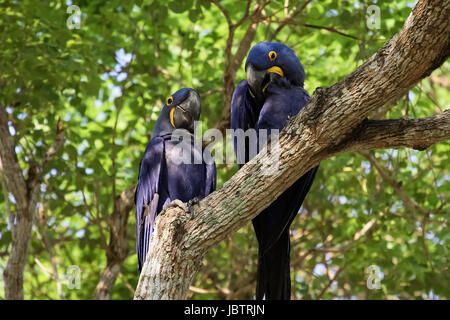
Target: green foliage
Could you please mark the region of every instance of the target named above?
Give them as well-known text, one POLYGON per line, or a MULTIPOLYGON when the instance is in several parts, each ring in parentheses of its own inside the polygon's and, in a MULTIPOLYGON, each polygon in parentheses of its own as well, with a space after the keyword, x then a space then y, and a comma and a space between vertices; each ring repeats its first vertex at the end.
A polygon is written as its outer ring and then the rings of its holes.
MULTIPOLYGON (((152 128, 166 97, 183 86, 194 87, 202 96, 204 130, 218 124, 224 105, 222 90, 228 30, 227 22, 218 7, 206 0, 172 1, 142 0, 135 3, 120 1, 56 1, 1 1, 0 9, 0 103, 10 114, 17 154, 25 175, 32 164, 41 161, 54 139, 58 117, 63 119, 66 139, 63 149, 45 166, 40 205, 46 217, 44 226, 36 222, 29 251, 24 288, 26 299, 58 299, 57 283, 51 264, 56 265, 65 299, 91 299, 106 263, 105 241, 109 241, 108 224, 113 208, 114 188, 117 194, 136 183, 140 158, 149 140, 152 128), (71 30, 66 27, 67 7, 71 2, 81 8, 81 28, 71 30), (69 289, 65 275, 72 264, 81 268, 81 289, 69 289), (45 230, 52 242, 52 255, 39 236, 45 230)), ((450 183, 449 161, 450 143, 436 144, 424 152, 405 150, 379 150, 369 153, 375 160, 424 211, 407 206, 396 188, 385 181, 368 158, 352 152, 323 161, 313 187, 292 229, 292 293, 295 298, 423 299, 433 297, 450 298, 449 252, 450 234, 448 227, 450 183), (366 268, 376 264, 384 272, 380 290, 368 290, 366 268)), ((365 9, 371 2, 327 0, 308 4, 294 20, 301 24, 333 28, 345 35, 324 29, 288 24, 275 34, 285 16, 285 1, 274 1, 267 4, 253 43, 270 40, 283 42, 295 50, 305 67, 307 75, 305 88, 312 94, 316 87, 327 87, 340 80, 370 56, 401 28, 414 3, 406 0, 377 3, 381 10, 381 29, 367 29, 365 9)), ((202 270, 195 279, 190 299, 252 298, 255 284, 257 245, 250 223, 208 253, 202 270)), ((386 114, 385 118, 424 117, 449 107, 449 88, 426 78, 386 114)), ((135 221, 133 208, 127 229, 130 255, 123 265, 112 294, 112 299, 131 299, 138 280, 137 261, 135 250, 135 221)), ((0 198, 0 269, 5 268, 11 244, 11 235, 7 220, 7 208, 15 209, 13 199, 0 198)), ((246 1, 221 1, 234 23, 245 13, 246 1)), ((218 169, 218 188, 236 172, 236 166, 221 165, 218 169)), ((236 29, 232 52, 236 50, 249 24, 248 20, 236 29)), ((432 75, 448 79, 450 66, 448 62, 432 75)), ((289 1, 286 10, 299 9, 305 1, 289 1)), ((246 75, 241 66, 236 73, 236 83, 246 75)), ((4 297, 3 284, 0 280, 0 298, 4 297)))

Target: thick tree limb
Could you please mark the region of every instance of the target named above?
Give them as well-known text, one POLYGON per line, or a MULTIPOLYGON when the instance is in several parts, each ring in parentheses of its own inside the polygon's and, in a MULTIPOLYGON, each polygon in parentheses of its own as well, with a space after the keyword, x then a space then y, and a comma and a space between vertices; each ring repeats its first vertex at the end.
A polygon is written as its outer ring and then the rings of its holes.
POLYGON ((435 143, 448 140, 450 136, 450 109, 436 115, 420 119, 375 120, 366 120, 352 132, 348 138, 341 143, 338 147, 339 152, 389 148, 394 149, 402 148, 406 147, 418 150, 424 150, 435 143))
POLYGON ((218 190, 199 202, 194 208, 194 219, 187 214, 185 204, 175 201, 160 214, 155 222, 155 229, 149 245, 149 252, 135 294, 135 299, 182 299, 186 297, 191 281, 200 267, 202 258, 209 249, 244 225, 264 209, 294 182, 322 160, 336 154, 339 150, 339 145, 355 131, 369 114, 412 86, 438 68, 450 56, 450 1, 419 0, 400 32, 375 53, 370 59, 341 81, 329 88, 318 88, 307 106, 295 117, 289 120, 279 139, 279 152, 261 152, 242 168, 218 190), (279 170, 268 176, 265 169, 275 163, 279 163, 279 170))

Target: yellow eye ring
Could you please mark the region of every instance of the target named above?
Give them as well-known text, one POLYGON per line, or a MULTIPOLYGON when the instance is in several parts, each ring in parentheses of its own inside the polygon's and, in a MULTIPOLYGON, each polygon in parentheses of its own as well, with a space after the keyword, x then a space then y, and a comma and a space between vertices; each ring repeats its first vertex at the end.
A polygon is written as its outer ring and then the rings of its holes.
POLYGON ((270 51, 268 55, 270 60, 270 61, 274 61, 277 57, 277 53, 274 51, 270 51))
POLYGON ((171 96, 169 97, 168 97, 166 101, 166 105, 168 106, 172 105, 173 101, 173 97, 171 96))

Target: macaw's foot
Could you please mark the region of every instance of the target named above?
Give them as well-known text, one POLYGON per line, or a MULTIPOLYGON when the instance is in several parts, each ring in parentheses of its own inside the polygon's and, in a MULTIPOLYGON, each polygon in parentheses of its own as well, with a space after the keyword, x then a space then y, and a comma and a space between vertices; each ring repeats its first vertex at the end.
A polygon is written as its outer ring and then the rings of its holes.
POLYGON ((188 201, 187 204, 187 211, 190 215, 190 218, 193 219, 195 215, 194 214, 194 206, 199 204, 199 198, 195 197, 194 198, 188 201))

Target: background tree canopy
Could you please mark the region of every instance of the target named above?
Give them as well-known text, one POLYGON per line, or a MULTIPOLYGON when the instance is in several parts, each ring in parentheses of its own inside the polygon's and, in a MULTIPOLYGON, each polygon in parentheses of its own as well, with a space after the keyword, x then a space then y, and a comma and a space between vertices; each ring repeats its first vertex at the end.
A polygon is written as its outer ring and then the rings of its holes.
MULTIPOLYGON (((226 81, 236 83, 245 77, 242 61, 248 50, 245 46, 262 41, 281 41, 296 51, 306 70, 305 88, 311 93, 318 87, 327 87, 341 79, 370 56, 399 30, 415 3, 411 1, 397 0, 388 2, 342 1, 209 1, 203 0, 169 1, 78 1, 0 1, 0 107, 6 109, 18 159, 25 177, 29 177, 34 164, 42 163, 57 134, 58 118, 64 126, 65 144, 54 157, 45 162, 24 275, 25 299, 92 299, 117 236, 127 240, 126 256, 111 292, 112 299, 131 299, 138 280, 137 260, 135 246, 135 207, 130 212, 125 232, 115 234, 114 198, 137 183, 139 161, 149 140, 153 126, 167 96, 184 86, 194 87, 202 96, 202 129, 219 126, 229 93, 226 81), (367 7, 373 3, 380 9, 380 29, 369 29, 367 7), (71 15, 66 9, 73 4, 80 8, 80 29, 69 29, 66 24, 71 15), (80 288, 71 288, 70 265, 81 269, 80 288)), ((292 229, 291 268, 293 299, 355 299, 422 299, 450 297, 449 247, 450 179, 449 164, 450 142, 436 144, 422 152, 405 149, 343 154, 322 162, 315 182, 292 229), (379 291, 369 289, 366 282, 370 274, 367 269, 372 264, 382 271, 379 291)), ((252 299, 256 277, 257 243, 250 223, 208 253, 191 288, 190 299, 252 299)), ((397 102, 381 107, 373 118, 424 117, 448 109, 450 104, 450 63, 446 63, 397 102)), ((2 177, 2 196, 0 200, 0 271, 6 267, 12 240, 10 218, 17 205, 2 177)), ((218 188, 236 172, 237 165, 218 165, 218 188)), ((4 298, 4 283, 0 275, 0 298, 4 298)))

